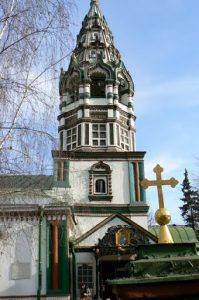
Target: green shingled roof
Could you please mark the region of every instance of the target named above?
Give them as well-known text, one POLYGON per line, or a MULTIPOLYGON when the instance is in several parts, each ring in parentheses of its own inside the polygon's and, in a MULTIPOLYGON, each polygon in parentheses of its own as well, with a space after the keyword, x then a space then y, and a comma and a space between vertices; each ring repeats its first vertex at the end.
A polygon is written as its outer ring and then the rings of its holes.
MULTIPOLYGON (((199 242, 196 236, 195 232, 191 227, 180 225, 170 225, 169 228, 170 232, 175 243, 197 243, 199 242)), ((149 228, 149 232, 158 237, 159 235, 159 226, 153 226, 149 228)))
POLYGON ((53 176, 39 175, 1 175, 0 178, 0 189, 18 189, 22 190, 29 189, 37 189, 48 190, 52 188, 53 186, 53 176))

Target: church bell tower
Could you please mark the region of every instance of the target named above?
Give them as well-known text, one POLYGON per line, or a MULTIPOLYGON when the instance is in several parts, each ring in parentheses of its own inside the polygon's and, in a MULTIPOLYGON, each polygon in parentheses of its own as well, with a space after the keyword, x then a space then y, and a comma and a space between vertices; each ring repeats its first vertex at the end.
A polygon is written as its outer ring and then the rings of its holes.
MULTIPOLYGON (((76 226, 70 230, 69 235, 74 244, 73 253, 73 292, 79 300, 81 282, 86 282, 92 292, 98 299, 103 290, 100 286, 100 282, 109 276, 110 270, 115 270, 113 262, 118 260, 118 253, 120 253, 118 233, 126 234, 125 228, 131 228, 134 238, 140 236, 147 235, 147 218, 148 206, 146 202, 145 190, 140 184, 144 177, 144 160, 145 152, 136 151, 135 132, 135 116, 133 103, 134 89, 134 83, 122 60, 119 52, 115 46, 113 35, 108 26, 105 18, 101 12, 98 0, 91 0, 89 10, 82 23, 81 29, 77 37, 76 47, 73 51, 67 71, 61 70, 59 87, 60 97, 60 113, 58 117, 59 123, 60 146, 58 150, 53 151, 54 167, 54 182, 55 202, 68 204, 72 209, 76 226), (100 265, 98 261, 100 256, 100 265)), ((128 242, 126 236, 123 242, 128 242)))
POLYGON ((76 47, 73 52, 69 66, 67 71, 61 71, 60 80, 60 114, 58 118, 60 124, 59 128, 60 138, 60 150, 67 151, 90 151, 101 152, 135 151, 135 117, 133 107, 134 86, 133 81, 122 60, 119 52, 114 44, 114 39, 105 19, 100 10, 98 1, 91 1, 89 11, 82 24, 82 27, 77 37, 76 47))
POLYGON ((122 60, 121 56, 114 43, 114 38, 101 11, 97 0, 91 0, 89 10, 82 23, 82 27, 77 37, 76 47, 73 51, 67 71, 61 69, 59 89, 60 101, 59 127, 60 143, 59 150, 53 151, 54 167, 54 189, 58 189, 59 201, 67 203, 73 207, 78 226, 77 234, 83 234, 110 215, 118 213, 124 215, 142 226, 147 228, 147 215, 148 207, 146 203, 145 192, 140 183, 144 176, 144 158, 145 152, 136 151, 135 124, 135 117, 133 101, 134 91, 134 83, 122 60))

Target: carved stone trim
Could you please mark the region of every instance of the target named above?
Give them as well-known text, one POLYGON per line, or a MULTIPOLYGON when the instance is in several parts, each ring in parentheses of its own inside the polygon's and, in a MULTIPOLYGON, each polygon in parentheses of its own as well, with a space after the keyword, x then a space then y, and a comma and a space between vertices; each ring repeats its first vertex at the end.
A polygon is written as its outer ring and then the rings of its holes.
POLYGON ((138 245, 150 244, 150 242, 149 237, 145 235, 142 231, 132 225, 117 225, 119 226, 114 226, 110 227, 105 235, 102 239, 99 239, 99 242, 97 247, 99 248, 99 252, 101 256, 106 255, 114 255, 120 253, 120 255, 125 254, 123 255, 130 254, 137 254, 137 249, 138 245), (120 238, 125 237, 124 241, 120 238))
POLYGON ((88 196, 90 201, 111 201, 113 197, 112 194, 112 179, 111 175, 112 171, 109 165, 104 163, 103 161, 99 161, 99 162, 94 164, 89 171, 89 196, 88 196), (99 177, 104 177, 106 181, 106 194, 95 194, 95 182, 96 178, 101 178, 99 177))

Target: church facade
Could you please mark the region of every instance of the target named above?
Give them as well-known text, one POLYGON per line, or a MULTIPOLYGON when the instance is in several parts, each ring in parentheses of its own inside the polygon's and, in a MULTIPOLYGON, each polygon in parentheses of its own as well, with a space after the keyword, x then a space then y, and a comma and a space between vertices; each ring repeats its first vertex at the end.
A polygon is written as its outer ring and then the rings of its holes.
POLYGON ((82 23, 82 27, 77 37, 77 42, 67 71, 61 70, 60 81, 60 113, 58 117, 59 123, 60 147, 59 151, 53 151, 53 155, 56 175, 55 180, 55 188, 62 199, 70 199, 70 204, 72 205, 76 223, 73 234, 76 269, 73 273, 73 293, 79 298, 79 288, 82 282, 87 282, 93 297, 102 298, 108 291, 104 281, 110 277, 114 278, 119 274, 125 273, 125 265, 130 257, 130 252, 123 253, 119 248, 120 243, 115 241, 119 231, 125 240, 129 233, 134 239, 131 244, 155 242, 155 238, 147 232, 147 217, 148 207, 146 200, 145 192, 140 183, 144 178, 144 152, 136 151, 136 144, 135 115, 133 103, 134 89, 134 83, 122 60, 119 52, 114 44, 114 38, 100 9, 98 1, 91 1, 89 11, 82 23))
POLYGON ((48 299, 73 300, 80 299, 80 287, 83 282, 87 284, 91 293, 91 299, 105 299, 111 292, 106 280, 126 276, 128 272, 126 265, 131 260, 135 260, 138 246, 156 244, 158 238, 147 230, 147 219, 148 207, 144 188, 140 184, 144 177, 144 160, 145 152, 136 150, 136 137, 134 103, 134 83, 122 60, 119 52, 114 44, 114 38, 100 9, 98 0, 91 0, 89 10, 83 21, 67 71, 61 70, 59 88, 60 98, 59 130, 60 148, 52 152, 54 167, 54 176, 1 176, 0 185, 0 199, 1 203, 0 218, 0 299, 48 299))

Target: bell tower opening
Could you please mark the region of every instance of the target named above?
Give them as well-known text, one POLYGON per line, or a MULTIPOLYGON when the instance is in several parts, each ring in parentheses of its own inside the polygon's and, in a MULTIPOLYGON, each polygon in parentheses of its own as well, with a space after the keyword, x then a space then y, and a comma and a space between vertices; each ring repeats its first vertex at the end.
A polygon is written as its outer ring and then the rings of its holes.
POLYGON ((91 77, 91 97, 96 98, 94 97, 98 97, 105 98, 105 84, 106 76, 103 74, 92 74, 91 77))

